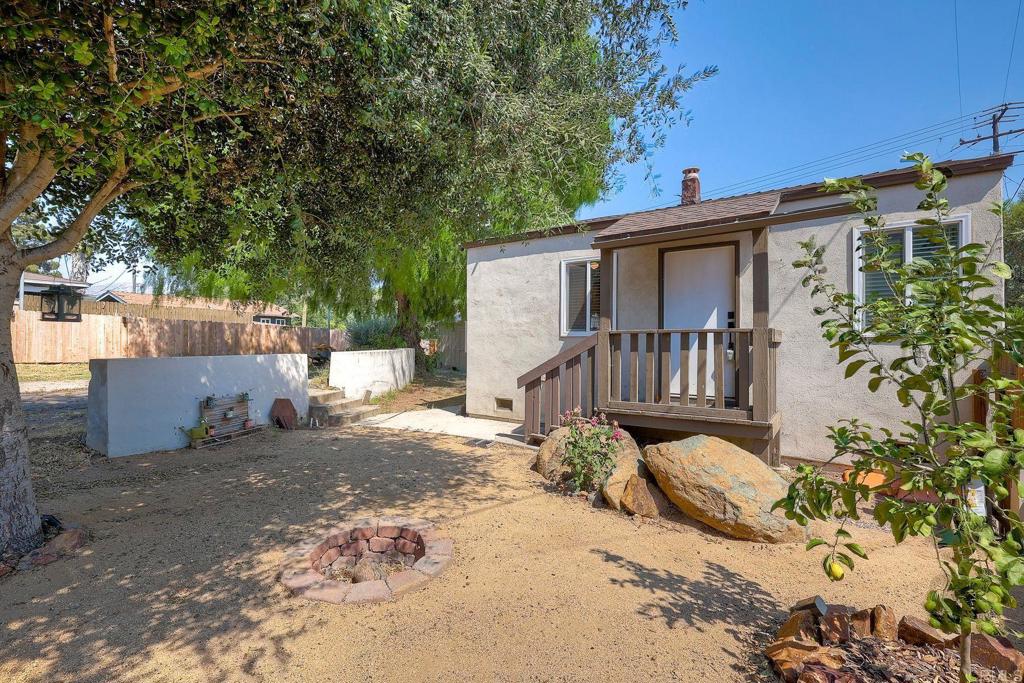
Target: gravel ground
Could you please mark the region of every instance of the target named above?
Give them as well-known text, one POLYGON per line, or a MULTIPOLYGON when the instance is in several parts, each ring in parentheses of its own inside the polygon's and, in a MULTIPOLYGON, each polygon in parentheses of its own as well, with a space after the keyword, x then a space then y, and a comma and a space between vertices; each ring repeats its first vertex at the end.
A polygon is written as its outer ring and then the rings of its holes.
POLYGON ((840 584, 829 583, 821 574, 818 555, 796 546, 772 546, 728 540, 694 524, 637 524, 627 516, 547 492, 541 479, 527 468, 534 454, 511 446, 474 447, 454 437, 355 428, 342 431, 269 432, 219 448, 115 459, 73 457, 63 472, 54 463, 37 482, 42 509, 84 524, 94 537, 75 557, 0 580, 0 680, 7 681, 570 681, 618 680, 743 681, 773 680, 760 653, 794 601, 819 592, 830 602, 858 605, 889 604, 900 613, 920 613, 921 595, 940 578, 928 546, 911 540, 896 552, 889 537, 877 530, 858 530, 858 538, 873 556, 840 584), (392 603, 367 606, 335 606, 292 598, 275 580, 284 549, 343 517, 389 513, 432 518, 455 542, 455 564, 421 590, 392 603))

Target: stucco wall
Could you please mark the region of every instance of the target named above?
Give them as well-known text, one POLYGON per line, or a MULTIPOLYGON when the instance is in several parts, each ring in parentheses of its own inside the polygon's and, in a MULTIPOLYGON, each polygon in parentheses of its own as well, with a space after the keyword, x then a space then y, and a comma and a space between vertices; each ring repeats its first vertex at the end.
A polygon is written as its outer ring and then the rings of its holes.
MULTIPOLYGON (((782 416, 781 452, 785 456, 813 459, 827 458, 831 452, 825 428, 843 417, 858 417, 877 425, 897 426, 904 409, 884 390, 871 395, 862 379, 844 381, 834 353, 821 338, 809 293, 800 284, 801 273, 792 268, 792 262, 803 255, 797 243, 813 236, 825 249, 829 276, 846 288, 853 287, 853 233, 862 221, 850 216, 772 227, 769 236, 770 288, 770 324, 783 333, 778 358, 778 403, 782 416)), ((593 234, 576 234, 535 240, 529 243, 470 248, 468 255, 467 406, 471 414, 523 419, 523 391, 516 388, 516 378, 577 340, 559 338, 560 260, 599 254, 590 248, 593 234), (495 397, 513 398, 512 413, 495 409, 495 397)), ((752 247, 749 232, 726 238, 721 236, 619 249, 615 315, 617 329, 656 327, 658 322, 658 249, 664 247, 739 238, 740 299, 739 326, 752 326, 752 247)), ((990 173, 952 178, 947 193, 954 216, 968 215, 971 241, 1001 243, 1000 222, 988 209, 1001 199, 1000 174, 990 173)), ((923 217, 915 208, 922 195, 910 185, 879 190, 879 207, 890 223, 923 217)), ((836 202, 834 197, 819 197, 780 205, 779 212, 836 202)), ((886 349, 887 356, 895 358, 895 349, 886 349)))
POLYGON ((578 341, 579 337, 560 337, 560 260, 588 256, 599 257, 599 252, 590 248, 593 235, 588 233, 573 233, 520 243, 477 247, 467 250, 467 412, 472 415, 521 420, 524 414, 523 390, 516 387, 517 377, 578 341), (495 398, 504 398, 513 400, 513 411, 496 409, 495 398))
POLYGON ((404 388, 412 381, 415 369, 415 351, 411 348, 397 349, 335 352, 331 356, 329 380, 330 386, 343 389, 347 397, 356 398, 361 397, 366 391, 370 391, 372 396, 378 396, 390 390, 404 388))
POLYGON ((289 398, 301 417, 308 413, 307 376, 307 357, 303 354, 266 354, 261 355, 204 356, 127 359, 95 359, 89 362, 91 375, 88 396, 86 444, 90 447, 109 456, 122 456, 182 448, 190 441, 180 429, 197 426, 200 416, 199 402, 209 395, 220 397, 250 392, 250 415, 257 424, 269 424, 269 412, 275 398, 289 398))
MULTIPOLYGON (((810 293, 800 285, 801 272, 792 267, 792 262, 803 255, 797 243, 813 236, 818 244, 826 247, 827 276, 847 290, 853 287, 853 233, 862 223, 856 216, 850 216, 775 227, 770 230, 769 249, 771 289, 770 306, 770 325, 782 331, 783 337, 779 350, 778 404, 782 417, 781 452, 783 456, 822 460, 832 454, 831 443, 825 438, 826 428, 843 418, 857 417, 876 426, 898 427, 900 419, 908 414, 884 387, 874 394, 866 389, 866 375, 843 380, 843 367, 837 365, 835 353, 820 336, 819 319, 813 315, 810 293)), ((988 209, 1001 199, 1001 176, 995 172, 951 179, 947 193, 953 215, 969 215, 971 241, 1001 245, 1000 221, 988 209)), ((878 190, 879 209, 890 223, 924 217, 915 208, 922 195, 910 185, 878 190)), ((825 201, 817 199, 782 205, 779 210, 784 211, 825 201)), ((882 350, 888 360, 897 357, 898 346, 882 350)))

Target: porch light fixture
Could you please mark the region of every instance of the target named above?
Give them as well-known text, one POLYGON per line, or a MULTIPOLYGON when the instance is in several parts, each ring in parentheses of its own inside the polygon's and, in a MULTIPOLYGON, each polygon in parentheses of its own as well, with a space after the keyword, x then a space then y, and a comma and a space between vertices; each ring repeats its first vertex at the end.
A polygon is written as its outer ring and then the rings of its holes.
POLYGON ((65 285, 55 285, 40 292, 41 298, 41 319, 47 321, 81 322, 81 303, 82 297, 79 292, 65 285))

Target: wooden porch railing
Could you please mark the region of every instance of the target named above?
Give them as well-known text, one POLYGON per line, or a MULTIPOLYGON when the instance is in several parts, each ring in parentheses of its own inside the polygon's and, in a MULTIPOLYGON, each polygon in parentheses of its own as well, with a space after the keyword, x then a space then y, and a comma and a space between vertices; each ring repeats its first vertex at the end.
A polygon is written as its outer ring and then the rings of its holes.
POLYGON ((542 436, 558 425, 561 414, 578 406, 588 415, 597 410, 695 419, 708 418, 733 421, 768 423, 776 414, 776 358, 780 337, 773 328, 729 328, 725 329, 630 329, 595 333, 520 376, 517 385, 525 390, 524 426, 527 439, 542 436), (609 354, 605 364, 598 363, 600 342, 606 334, 609 354), (678 382, 673 382, 673 365, 678 373, 678 382), (606 386, 607 395, 600 394, 606 386))
POLYGON ((650 412, 727 417, 768 422, 776 412, 775 370, 779 334, 772 328, 706 328, 702 329, 643 329, 609 331, 609 396, 605 407, 610 410, 627 410, 647 407, 650 412), (678 374, 678 381, 673 388, 673 364, 678 374))
POLYGON ((590 415, 598 406, 596 372, 596 357, 598 333, 594 333, 519 377, 518 388, 525 388, 525 406, 524 429, 527 442, 537 435, 542 436, 560 424, 559 415, 580 405, 585 415, 590 415))

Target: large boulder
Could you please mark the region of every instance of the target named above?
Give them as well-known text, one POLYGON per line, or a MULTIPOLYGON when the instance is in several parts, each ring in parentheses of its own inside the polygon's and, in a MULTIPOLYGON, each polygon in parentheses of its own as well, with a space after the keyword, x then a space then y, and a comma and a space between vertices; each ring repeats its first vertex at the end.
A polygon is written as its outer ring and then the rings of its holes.
POLYGON ((699 435, 679 441, 647 446, 644 455, 645 463, 668 498, 686 514, 732 537, 748 540, 775 543, 803 541, 806 537, 805 530, 779 513, 770 511, 773 503, 786 495, 788 486, 784 479, 754 455, 730 443, 714 437, 699 435))
POLYGON ((624 434, 614 453, 616 464, 610 475, 601 486, 602 495, 610 507, 616 510, 621 510, 621 499, 630 477, 638 474, 642 453, 633 438, 623 430, 619 430, 624 434))
POLYGON ((542 443, 538 450, 534 466, 534 470, 550 481, 559 481, 568 470, 562 463, 565 452, 565 441, 569 434, 569 427, 561 427, 551 432, 542 443))

